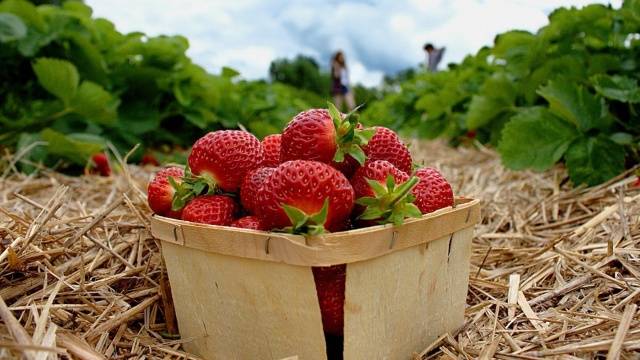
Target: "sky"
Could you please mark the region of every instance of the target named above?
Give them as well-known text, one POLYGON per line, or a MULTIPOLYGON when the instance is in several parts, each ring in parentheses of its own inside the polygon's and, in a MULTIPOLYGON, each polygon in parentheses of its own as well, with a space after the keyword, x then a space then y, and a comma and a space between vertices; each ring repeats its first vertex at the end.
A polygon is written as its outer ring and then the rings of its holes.
POLYGON ((244 79, 268 78, 268 67, 273 59, 304 54, 314 57, 322 66, 327 67, 332 53, 338 49, 344 50, 352 82, 373 86, 379 84, 384 74, 391 74, 424 61, 425 56, 422 48, 425 42, 431 42, 437 47, 445 46, 446 50, 440 68, 450 62, 457 62, 486 45, 491 45, 496 34, 513 29, 535 31, 547 23, 547 15, 554 9, 561 6, 582 6, 597 2, 619 7, 623 0, 346 0, 306 0, 300 1, 263 0, 85 0, 94 10, 94 16, 108 18, 122 32, 142 31, 150 35, 183 35, 189 39, 190 47, 187 54, 197 63, 215 74, 225 65, 240 71, 244 79))

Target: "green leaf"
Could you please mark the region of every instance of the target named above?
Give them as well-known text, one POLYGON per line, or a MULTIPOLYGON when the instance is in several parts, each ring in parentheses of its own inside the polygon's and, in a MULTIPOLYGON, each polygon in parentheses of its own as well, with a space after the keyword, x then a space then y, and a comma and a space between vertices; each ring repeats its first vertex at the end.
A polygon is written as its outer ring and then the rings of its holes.
POLYGON ((329 198, 327 197, 324 202, 323 206, 319 212, 310 216, 310 220, 317 225, 322 225, 326 222, 328 213, 329 203, 329 198))
POLYGON ((473 95, 467 112, 466 121, 467 128, 473 130, 477 129, 488 124, 504 112, 509 110, 514 106, 516 91, 513 81, 508 78, 505 74, 499 72, 485 80, 479 95, 473 95))
POLYGON ((387 193, 387 189, 381 183, 376 180, 369 179, 365 178, 366 181, 376 195, 379 195, 387 193))
POLYGON ((297 229, 303 226, 310 219, 304 212, 299 209, 289 205, 285 204, 281 204, 281 206, 290 220, 292 224, 294 229, 297 229))
POLYGON ((378 203, 378 200, 374 197, 362 197, 360 198, 359 198, 355 201, 357 204, 365 206, 374 205, 378 203))
POLYGON ((74 112, 86 117, 88 119, 104 125, 113 125, 117 119, 117 107, 119 102, 108 92, 99 85, 89 81, 83 81, 76 94, 71 100, 70 105, 74 112))
POLYGON ((71 63, 65 60, 49 58, 38 58, 33 65, 33 69, 41 86, 58 98, 62 100, 65 104, 69 104, 70 100, 76 95, 79 80, 79 76, 76 67, 71 63))
POLYGON ((566 164, 571 179, 575 185, 585 183, 590 186, 596 185, 604 182, 618 175, 623 172, 625 168, 624 164, 625 156, 624 148, 602 135, 595 137, 581 137, 571 144, 565 155, 566 164))
POLYGON ((386 180, 386 186, 389 192, 391 192, 394 190, 395 186, 395 180, 392 174, 388 174, 386 180))
POLYGON ((597 92, 604 97, 614 100, 631 103, 640 103, 640 89, 637 80, 624 76, 617 75, 611 76, 602 74, 592 77, 591 79, 597 92))
POLYGON ((351 146, 349 153, 361 166, 365 163, 366 159, 366 155, 360 146, 354 144, 354 145, 351 146))
POLYGON ((73 0, 68 0, 63 3, 63 7, 64 9, 81 15, 88 18, 91 17, 92 13, 92 9, 81 1, 73 0))
POLYGON ((566 120, 574 124, 583 132, 596 128, 605 130, 611 125, 611 118, 607 113, 606 107, 603 100, 593 95, 584 88, 568 81, 563 81, 551 81, 537 92, 549 102, 550 109, 553 113, 566 120))
POLYGON ((518 170, 529 168, 539 171, 545 170, 551 167, 560 159, 571 143, 578 135, 577 130, 569 124, 559 119, 545 109, 537 107, 528 109, 513 117, 503 128, 501 141, 498 146, 498 150, 502 156, 502 160, 506 167, 518 170))
POLYGON ((227 78, 231 79, 236 77, 240 75, 240 73, 236 70, 230 67, 224 66, 222 69, 221 76, 227 78))
POLYGON ((609 138, 614 142, 620 145, 631 145, 633 142, 633 137, 631 134, 623 132, 616 132, 618 133, 611 134, 609 138))
POLYGON ((23 0, 5 0, 0 2, 0 12, 11 13, 21 18, 24 23, 35 28, 40 32, 45 32, 47 28, 47 25, 42 16, 34 5, 27 1, 23 0))
POLYGON ((338 129, 340 125, 342 120, 342 116, 340 112, 333 103, 329 102, 328 103, 328 111, 333 121, 334 125, 335 128, 338 129))
POLYGON ((56 155, 64 158, 78 165, 85 165, 91 156, 103 150, 103 146, 97 143, 78 140, 48 128, 41 132, 42 139, 48 143, 48 150, 50 154, 56 155))
POLYGON ((23 22, 19 17, 9 13, 0 13, 0 43, 3 43, 20 39, 25 37, 27 33, 27 28, 23 22))

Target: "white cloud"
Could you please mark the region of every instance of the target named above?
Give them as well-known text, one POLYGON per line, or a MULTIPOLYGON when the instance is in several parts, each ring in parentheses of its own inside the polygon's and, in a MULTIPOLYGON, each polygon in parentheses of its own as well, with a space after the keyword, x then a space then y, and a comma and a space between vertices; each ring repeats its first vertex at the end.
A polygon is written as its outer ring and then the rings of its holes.
MULTIPOLYGON (((258 0, 87 0, 96 15, 113 21, 122 32, 142 31, 150 35, 179 34, 186 36, 190 42, 189 56, 212 72, 225 65, 236 68, 247 78, 267 77, 270 61, 278 57, 291 57, 301 53, 313 56, 326 68, 333 50, 342 49, 346 53, 352 81, 372 85, 378 84, 384 73, 394 72, 424 61, 422 46, 426 41, 448 48, 442 63, 458 61, 468 54, 476 52, 482 46, 491 44, 496 34, 513 29, 536 30, 547 23, 547 14, 558 6, 584 6, 596 0, 373 0, 363 1, 311 0, 296 2, 281 0, 262 1, 258 0)), ((599 2, 620 6, 622 0, 603 0, 599 2)))

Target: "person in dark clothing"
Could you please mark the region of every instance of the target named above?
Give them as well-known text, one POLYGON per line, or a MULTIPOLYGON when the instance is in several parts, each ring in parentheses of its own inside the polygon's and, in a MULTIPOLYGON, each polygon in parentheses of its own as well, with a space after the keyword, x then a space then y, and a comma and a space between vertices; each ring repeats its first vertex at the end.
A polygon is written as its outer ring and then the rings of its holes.
POLYGON ((442 59, 444 53, 446 49, 445 47, 439 48, 435 48, 432 43, 426 43, 423 48, 426 54, 425 68, 431 72, 436 72, 438 65, 442 59))
POLYGON ((344 55, 342 51, 337 51, 332 58, 331 67, 331 71, 332 83, 331 92, 335 106, 339 109, 342 109, 344 103, 345 105, 346 103, 347 111, 351 111, 355 106, 355 102, 353 94, 350 88, 349 80, 349 76, 344 55))

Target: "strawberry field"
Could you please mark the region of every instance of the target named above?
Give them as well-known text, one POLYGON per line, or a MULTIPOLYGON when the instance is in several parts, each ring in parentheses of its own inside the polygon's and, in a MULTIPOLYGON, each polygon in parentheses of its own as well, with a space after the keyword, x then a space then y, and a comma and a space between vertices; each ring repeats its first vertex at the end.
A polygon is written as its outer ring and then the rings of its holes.
POLYGON ((599 5, 557 9, 549 14, 549 24, 535 32, 514 30, 497 35, 493 44, 438 73, 414 70, 386 78, 384 87, 356 87, 357 110, 341 113, 318 86, 330 76, 307 58, 271 63, 271 80, 246 80, 230 66, 211 74, 185 54, 190 42, 184 37, 119 32, 111 21, 95 17, 84 2, 63 1, 41 6, 25 0, 0 0, 0 358, 54 359, 197 358, 261 357, 275 359, 301 359, 310 354, 272 320, 287 319, 287 330, 314 328, 329 359, 341 359, 354 338, 374 339, 385 344, 366 358, 462 359, 635 358, 640 352, 640 252, 640 66, 640 0, 627 0, 619 7, 599 5), (373 322, 353 333, 353 322, 363 311, 348 286, 351 269, 375 257, 377 262, 419 247, 419 257, 434 253, 444 243, 442 258, 427 257, 426 271, 442 278, 420 292, 424 274, 401 261, 383 273, 405 275, 365 294, 379 305, 373 322), (311 279, 311 302, 299 308, 286 300, 303 298, 302 282, 298 291, 280 292, 298 281, 293 269, 282 289, 269 287, 264 269, 254 274, 255 280, 233 273, 230 258, 239 258, 243 272, 261 260, 308 271, 301 279, 311 279), (436 304, 433 299, 466 289, 466 302, 428 305, 427 310, 394 308, 401 290, 411 289, 413 271, 417 276, 413 304, 436 304), (454 272, 466 279, 462 288, 447 271, 457 232, 476 225, 465 260, 454 272), (393 326, 412 353, 386 352, 395 336, 376 337, 393 319, 416 312, 438 323, 422 324, 415 318, 393 326), (482 210, 475 220, 454 218, 454 212, 471 199, 479 199, 482 210), (216 253, 205 263, 197 250, 188 259, 168 253, 177 246, 216 253), (418 239, 430 235, 413 229, 430 222, 427 232, 447 231, 442 243, 418 239), (365 250, 354 245, 359 234, 371 238, 365 250), (237 297, 221 296, 227 287, 239 286, 237 297), (251 354, 249 347, 266 339, 261 352, 251 354), (424 326, 442 331, 420 339, 424 326), (376 243, 386 231, 393 236, 381 246, 376 243), (308 314, 314 325, 294 323, 308 314), (210 290, 185 295, 191 286, 210 290), (193 332, 193 318, 206 335, 193 332), (246 316, 253 317, 250 328, 242 328, 246 316), (301 72, 306 83, 290 78, 301 72), (226 275, 232 285, 217 284, 226 275), (253 316, 240 313, 261 308, 253 316), (282 251, 284 238, 292 248, 282 251))

